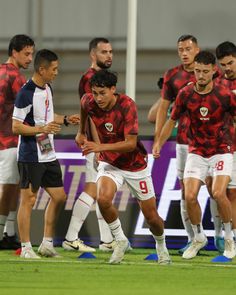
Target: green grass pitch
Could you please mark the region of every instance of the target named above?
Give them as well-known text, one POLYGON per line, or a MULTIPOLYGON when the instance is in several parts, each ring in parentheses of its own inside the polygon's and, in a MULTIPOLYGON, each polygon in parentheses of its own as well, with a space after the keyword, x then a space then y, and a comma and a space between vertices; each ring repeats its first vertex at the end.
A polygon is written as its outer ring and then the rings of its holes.
POLYGON ((53 295, 69 294, 84 295, 109 295, 114 294, 121 295, 125 294, 130 295, 152 295, 156 294, 167 295, 187 295, 195 294, 202 295, 235 294, 236 290, 236 259, 226 263, 212 263, 211 260, 218 255, 215 251, 201 251, 201 254, 194 259, 190 260, 185 260, 177 254, 176 250, 170 251, 172 260, 172 264, 167 266, 159 266, 156 261, 143 259, 149 254, 155 253, 154 249, 136 249, 126 254, 123 262, 119 265, 109 265, 108 261, 111 254, 99 251, 95 252, 96 259, 78 259, 80 253, 76 252, 66 252, 61 248, 57 248, 62 257, 58 258, 43 258, 40 260, 24 260, 15 255, 13 251, 0 251, 0 295, 29 295, 42 295, 46 294, 53 295))

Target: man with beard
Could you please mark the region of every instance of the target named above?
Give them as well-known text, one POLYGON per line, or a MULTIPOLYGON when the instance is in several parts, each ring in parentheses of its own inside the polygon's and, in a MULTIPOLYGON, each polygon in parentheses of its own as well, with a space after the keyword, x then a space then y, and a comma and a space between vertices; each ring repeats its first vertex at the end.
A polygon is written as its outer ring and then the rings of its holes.
POLYGON ((185 112, 189 119, 189 151, 186 162, 184 173, 184 179, 185 195, 187 212, 189 216, 194 234, 194 238, 191 244, 183 253, 183 258, 188 259, 194 258, 197 254, 208 242, 203 230, 201 218, 201 209, 197 198, 201 185, 205 183, 206 177, 210 171, 213 178, 211 188, 213 198, 216 200, 220 216, 224 226, 225 233, 224 237, 225 243, 225 249, 223 255, 228 258, 232 258, 236 255, 231 226, 232 212, 230 203, 226 194, 226 190, 232 174, 233 158, 233 132, 234 130, 232 116, 236 121, 236 99, 235 94, 230 91, 230 89, 213 81, 213 76, 216 70, 215 60, 215 56, 211 53, 207 51, 202 51, 195 56, 194 63, 194 71, 196 82, 188 85, 179 91, 171 114, 171 118, 167 121, 159 137, 155 137, 153 148, 153 156, 159 159, 161 149, 163 145, 169 137, 176 122, 185 112))
MULTIPOLYGON (((236 93, 236 47, 234 43, 226 41, 217 46, 216 51, 216 56, 223 72, 223 76, 219 78, 219 82, 229 88, 232 92, 236 93)), ((229 183, 227 191, 227 195, 231 203, 232 209, 232 229, 234 236, 236 242, 236 137, 234 134, 234 139, 233 143, 234 143, 233 166, 233 170, 231 182, 229 183)))
MULTIPOLYGON (((65 250, 77 250, 81 252, 95 252, 95 249, 84 244, 84 242, 78 238, 79 232, 89 212, 91 207, 96 199, 96 178, 97 174, 96 165, 96 157, 95 153, 86 154, 86 178, 84 190, 75 202, 73 209, 69 227, 64 241, 62 245, 65 250)), ((90 94, 91 90, 89 82, 95 73, 101 70, 110 68, 112 64, 113 54, 112 47, 108 39, 102 37, 98 37, 91 40, 89 44, 89 50, 91 62, 91 66, 89 68, 83 75, 80 80, 78 89, 80 100, 86 92, 90 94)), ((99 249, 105 251, 112 251, 114 247, 114 242, 109 228, 102 215, 101 214, 97 202, 96 205, 96 211, 100 234, 100 242, 99 249)), ((95 126, 90 118, 88 118, 86 134, 89 140, 99 142, 95 126)))
POLYGON ((17 249, 21 246, 17 239, 15 229, 15 224, 19 195, 19 175, 17 165, 17 150, 18 136, 12 133, 12 116, 16 95, 26 81, 26 79, 20 71, 20 69, 27 69, 32 61, 35 44, 33 40, 27 35, 20 34, 15 36, 9 41, 8 54, 8 58, 6 62, 0 65, 0 249, 17 249))

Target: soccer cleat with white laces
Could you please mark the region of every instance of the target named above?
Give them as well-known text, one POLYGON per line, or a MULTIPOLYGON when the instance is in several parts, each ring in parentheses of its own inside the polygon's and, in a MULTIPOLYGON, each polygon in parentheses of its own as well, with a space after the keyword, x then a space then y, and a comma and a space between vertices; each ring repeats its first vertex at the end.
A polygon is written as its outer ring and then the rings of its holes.
POLYGON ((208 241, 206 237, 205 238, 203 241, 197 241, 196 239, 192 241, 191 245, 185 250, 182 256, 185 259, 190 259, 195 257, 199 251, 199 250, 203 248, 207 245, 208 241))
POLYGON ((52 244, 50 243, 44 243, 42 242, 38 249, 38 253, 42 256, 47 257, 60 257, 60 256, 56 251, 52 244))
POLYGON ((235 257, 236 253, 235 245, 234 240, 226 239, 225 242, 225 249, 223 255, 228 258, 231 259, 234 257, 235 257))
POLYGON ((32 248, 28 247, 24 247, 21 252, 20 258, 21 256, 21 258, 32 259, 40 259, 40 257, 36 254, 32 248))
POLYGON ((77 239, 73 241, 63 240, 62 246, 65 250, 74 251, 78 251, 86 253, 93 252, 97 251, 96 250, 96 249, 84 244, 83 240, 77 239))
POLYGON ((124 256, 125 253, 129 246, 129 242, 127 238, 126 240, 122 240, 116 241, 116 245, 109 261, 110 264, 118 264, 123 260, 124 256))
POLYGON ((171 264, 171 261, 168 250, 166 247, 158 247, 158 245, 156 245, 156 250, 158 258, 158 264, 162 265, 166 265, 171 264))

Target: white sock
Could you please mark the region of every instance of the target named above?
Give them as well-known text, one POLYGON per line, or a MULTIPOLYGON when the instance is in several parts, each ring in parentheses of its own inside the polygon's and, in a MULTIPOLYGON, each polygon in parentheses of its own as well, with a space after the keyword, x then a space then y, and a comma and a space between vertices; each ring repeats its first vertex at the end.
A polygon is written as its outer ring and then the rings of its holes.
POLYGON ((108 224, 112 234, 114 237, 116 241, 122 240, 126 240, 127 238, 124 234, 124 232, 123 232, 119 218, 118 218, 113 222, 108 224))
POLYGON ((158 249, 163 248, 163 249, 166 248, 166 244, 164 232, 161 236, 157 236, 153 234, 152 234, 156 242, 156 245, 158 249))
POLYGON ((77 239, 78 239, 78 234, 87 216, 94 201, 94 200, 91 196, 84 192, 82 192, 78 199, 77 199, 73 208, 72 215, 70 222, 70 224, 66 235, 66 239, 69 241, 73 241, 77 239))
POLYGON ((214 225, 215 232, 215 236, 217 237, 221 237, 223 236, 222 231, 222 223, 221 218, 220 218, 218 209, 216 201, 212 198, 210 198, 210 210, 214 225))
POLYGON ((21 243, 22 251, 26 248, 32 248, 31 242, 24 242, 26 243, 21 243))
POLYGON ((10 211, 7 217, 7 219, 5 225, 4 232, 6 232, 8 236, 12 237, 13 236, 15 235, 15 227, 16 215, 16 211, 10 211))
POLYGON ((225 232, 224 239, 227 239, 232 240, 233 238, 232 230, 232 226, 231 222, 227 222, 229 223, 223 223, 224 225, 224 230, 225 232))
POLYGON ((201 223, 197 225, 192 225, 192 226, 196 240, 200 242, 204 241, 206 237, 205 236, 205 235, 203 231, 202 223, 201 223))
POLYGON ((194 233, 192 228, 191 221, 190 221, 188 213, 186 209, 186 204, 185 200, 181 199, 180 206, 181 212, 181 216, 184 227, 187 233, 188 238, 188 242, 192 241, 194 238, 194 233))
POLYGON ((98 203, 96 201, 96 213, 98 221, 99 228, 100 234, 100 241, 106 243, 111 243, 113 241, 113 237, 111 233, 111 231, 108 225, 104 219, 100 211, 98 203))
POLYGON ((1 215, 0 216, 0 240, 4 239, 3 238, 4 229, 7 218, 7 216, 1 215))

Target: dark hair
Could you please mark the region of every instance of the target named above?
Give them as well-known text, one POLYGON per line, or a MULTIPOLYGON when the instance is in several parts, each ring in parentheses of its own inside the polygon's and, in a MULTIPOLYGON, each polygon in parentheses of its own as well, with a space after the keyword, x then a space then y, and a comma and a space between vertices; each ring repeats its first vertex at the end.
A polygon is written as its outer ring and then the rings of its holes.
POLYGON ((47 67, 52 63, 50 62, 56 61, 58 60, 58 56, 53 52, 47 49, 42 49, 37 52, 34 61, 34 68, 37 73, 41 65, 43 65, 47 67))
POLYGON ((208 51, 201 51, 195 56, 194 60, 195 62, 200 63, 206 65, 210 64, 215 65, 216 63, 216 59, 213 53, 212 53, 208 51))
POLYGON ((10 41, 8 49, 8 56, 12 56, 12 51, 15 50, 18 52, 19 52, 27 46, 35 46, 34 40, 29 37, 29 36, 21 34, 17 35, 15 35, 10 41))
POLYGON ((192 35, 185 34, 187 35, 182 35, 178 38, 177 43, 187 41, 185 40, 190 40, 196 44, 198 44, 197 39, 197 38, 192 35))
POLYGON ((91 50, 96 48, 99 42, 100 43, 110 43, 109 40, 103 37, 99 37, 92 39, 89 44, 89 52, 91 52, 91 50))
POLYGON ((90 80, 90 86, 91 88, 95 86, 98 87, 104 87, 111 88, 112 86, 116 86, 117 82, 117 74, 113 72, 106 70, 100 70, 94 74, 90 80))
POLYGON ((220 44, 216 47, 216 55, 217 59, 221 59, 225 57, 225 56, 229 56, 231 55, 235 57, 236 57, 236 47, 234 43, 227 41, 224 42, 220 44))

